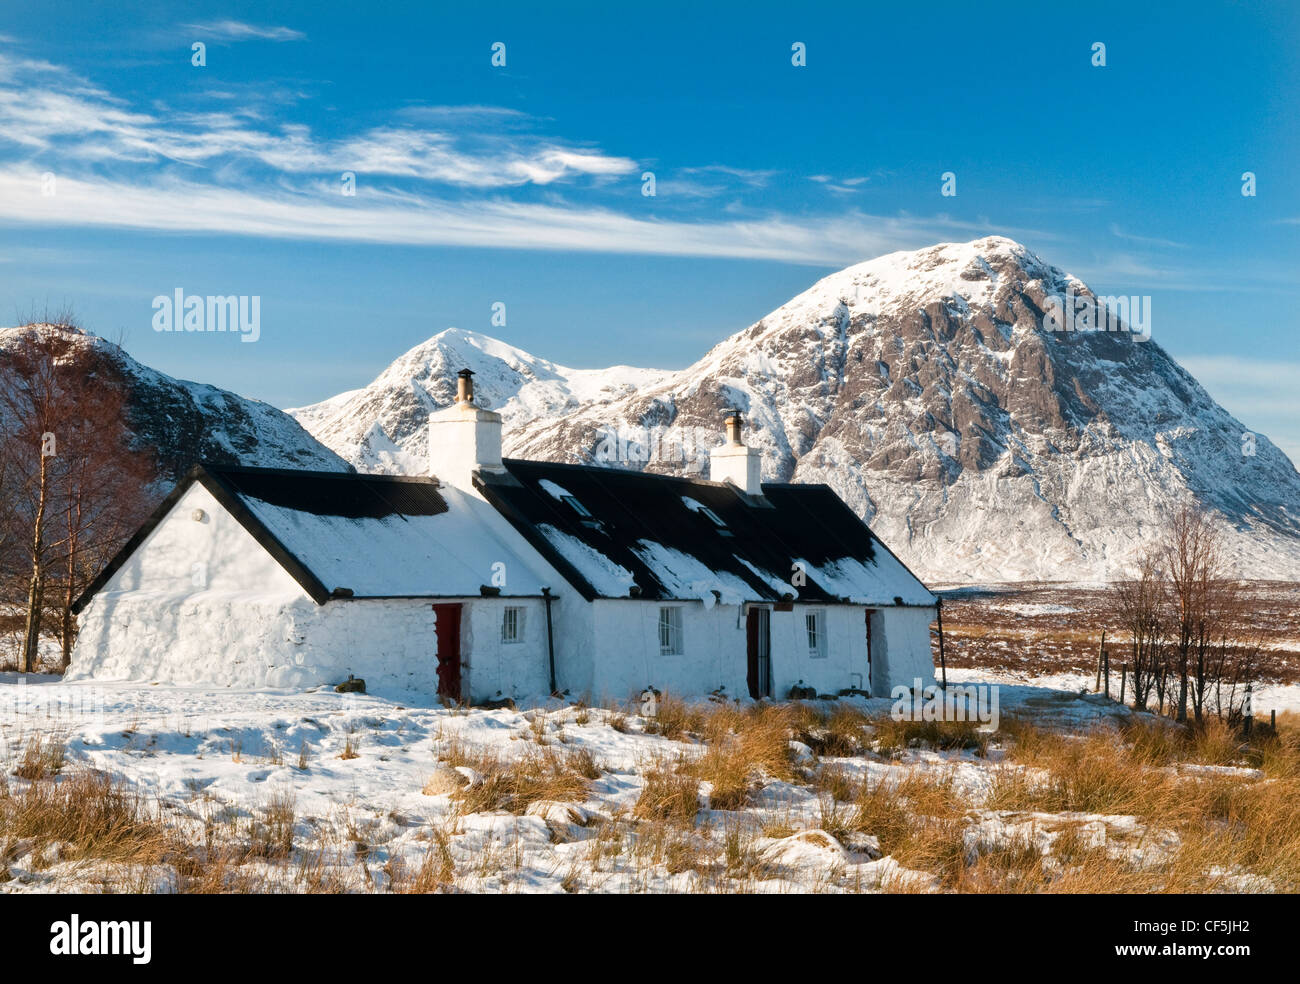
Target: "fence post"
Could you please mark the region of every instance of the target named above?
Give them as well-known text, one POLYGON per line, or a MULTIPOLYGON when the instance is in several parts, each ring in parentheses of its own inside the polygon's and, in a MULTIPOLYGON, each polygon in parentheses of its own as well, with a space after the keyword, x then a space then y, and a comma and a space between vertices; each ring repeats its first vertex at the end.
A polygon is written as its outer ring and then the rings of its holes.
POLYGON ((1244 730, 1247 737, 1251 735, 1253 723, 1253 684, 1247 682, 1246 689, 1244 707, 1244 730))
POLYGON ((1102 659, 1104 682, 1104 692, 1106 697, 1109 698, 1111 694, 1110 681, 1110 675, 1108 653, 1103 649, 1101 654, 1102 659))
POLYGON ((1104 653, 1105 629, 1103 626, 1099 648, 1097 662, 1097 676, 1094 691, 1101 692, 1102 668, 1104 653))
POLYGON ((1119 700, 1121 704, 1125 703, 1126 682, 1128 671, 1128 667, 1127 663, 1123 663, 1121 673, 1121 686, 1119 700))

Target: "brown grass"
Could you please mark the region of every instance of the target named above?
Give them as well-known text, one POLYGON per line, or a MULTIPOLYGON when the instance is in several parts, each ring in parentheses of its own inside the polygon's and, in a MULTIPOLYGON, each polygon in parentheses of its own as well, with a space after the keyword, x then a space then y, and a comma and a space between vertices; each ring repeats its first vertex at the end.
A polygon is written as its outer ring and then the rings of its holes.
POLYGON ((552 745, 530 747, 525 754, 512 758, 505 758, 493 752, 473 752, 460 747, 455 751, 451 764, 471 767, 479 774, 479 780, 453 793, 462 813, 466 814, 504 810, 521 816, 532 803, 543 800, 566 802, 580 801, 586 798, 591 780, 600 776, 600 771, 588 750, 558 750, 552 745))
POLYGON ((632 813, 639 820, 659 821, 678 826, 688 826, 694 824, 699 808, 699 781, 692 776, 678 771, 676 763, 661 761, 644 771, 644 786, 632 813))
POLYGON ((287 858, 293 853, 296 816, 294 795, 291 789, 272 794, 260 817, 253 820, 250 830, 250 854, 255 857, 273 860, 287 858))
POLYGON ((65 765, 65 742, 59 737, 36 734, 31 737, 25 747, 24 752, 14 771, 14 775, 24 779, 35 781, 58 775, 65 765))
POLYGON ((390 890, 398 894, 430 894, 444 891, 455 882, 455 867, 447 834, 436 829, 418 869, 412 874, 401 859, 392 860, 386 868, 389 878, 390 890))
POLYGON ((683 767, 694 778, 711 783, 710 804, 714 810, 736 810, 746 805, 757 782, 763 778, 793 779, 794 773, 789 743, 795 729, 795 712, 788 706, 759 704, 743 711, 719 706, 705 721, 705 732, 709 740, 705 753, 683 767))
POLYGON ((82 770, 60 778, 47 778, 32 782, 21 794, 0 802, 0 834, 16 838, 32 838, 38 845, 59 844, 61 856, 73 859, 96 859, 135 864, 154 864, 164 856, 168 842, 167 828, 156 812, 148 806, 136 788, 120 778, 101 772, 82 770))
POLYGON ((874 748, 882 755, 897 758, 907 749, 916 748, 954 750, 968 750, 982 756, 986 754, 990 739, 990 734, 979 730, 979 723, 975 721, 908 721, 882 717, 874 720, 874 748))

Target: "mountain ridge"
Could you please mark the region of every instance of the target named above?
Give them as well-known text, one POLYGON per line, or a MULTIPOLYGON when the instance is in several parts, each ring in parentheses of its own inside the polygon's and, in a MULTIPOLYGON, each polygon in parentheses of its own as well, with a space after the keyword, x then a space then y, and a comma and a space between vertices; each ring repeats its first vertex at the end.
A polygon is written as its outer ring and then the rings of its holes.
POLYGON ((155 454, 161 482, 175 482, 192 465, 200 461, 270 467, 327 470, 353 470, 351 465, 310 435, 292 416, 262 401, 250 399, 209 384, 174 378, 140 362, 110 341, 67 325, 33 324, 0 329, 0 357, 20 342, 25 333, 59 331, 79 345, 94 349, 106 357, 127 393, 127 425, 136 445, 155 454))
POLYGON ((1244 428, 1153 340, 1143 340, 1123 324, 1108 332, 1053 332, 1054 299, 1074 293, 1096 318, 1105 308, 1088 286, 1009 238, 987 237, 880 256, 826 276, 754 324, 719 342, 687 369, 571 370, 488 336, 450 328, 406 352, 369 385, 319 404, 289 411, 325 444, 362 470, 423 471, 427 453, 426 415, 452 402, 456 370, 474 368, 481 401, 504 414, 506 455, 701 475, 711 446, 721 442, 721 409, 736 405, 748 414, 746 440, 763 450, 765 480, 829 483, 915 570, 941 580, 1108 579, 1133 562, 1179 503, 1196 500, 1224 519, 1231 563, 1250 576, 1295 576, 1300 570, 1300 473, 1262 434, 1251 457, 1242 454, 1244 428))

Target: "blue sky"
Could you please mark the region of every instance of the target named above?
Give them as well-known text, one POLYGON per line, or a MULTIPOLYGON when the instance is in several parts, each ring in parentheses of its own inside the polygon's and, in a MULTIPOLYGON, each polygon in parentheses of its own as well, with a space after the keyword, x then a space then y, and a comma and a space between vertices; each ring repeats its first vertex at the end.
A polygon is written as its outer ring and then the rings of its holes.
POLYGON ((1196 3, 1146 10, 1135 4, 813 4, 493 5, 276 3, 59 5, 8 1, 0 12, 0 324, 47 305, 72 304, 84 323, 160 369, 291 407, 362 385, 405 349, 448 326, 484 331, 570 366, 682 366, 833 270, 882 253, 992 234, 1010 235, 1105 293, 1151 295, 1154 336, 1240 418, 1300 459, 1300 145, 1300 6, 1282 3, 1196 3), (262 338, 153 332, 151 299, 180 287, 192 294, 260 295, 262 338), (957 174, 957 196, 940 196, 943 172, 957 174), (806 44, 807 66, 791 65, 792 43, 806 44), (1242 196, 1242 172, 1256 174, 1257 195, 1242 196), (356 173, 356 196, 342 195, 342 172, 356 173), (1106 44, 1106 67, 1090 64, 1095 41, 1106 44), (506 303, 506 327, 490 324, 496 301, 506 303), (192 65, 193 42, 206 44, 206 66, 192 65), (493 43, 505 43, 506 66, 491 65, 493 43), (656 196, 642 195, 643 172, 655 173, 656 196))

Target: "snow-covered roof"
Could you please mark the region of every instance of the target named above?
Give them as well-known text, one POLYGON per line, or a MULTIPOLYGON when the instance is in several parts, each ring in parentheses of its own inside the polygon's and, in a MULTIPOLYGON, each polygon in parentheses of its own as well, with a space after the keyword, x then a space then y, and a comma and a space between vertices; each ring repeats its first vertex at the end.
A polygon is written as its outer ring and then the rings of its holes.
POLYGON ((748 497, 729 484, 612 469, 507 459, 504 472, 479 475, 484 500, 428 478, 197 465, 77 602, 78 610, 100 589, 195 482, 201 483, 318 604, 333 598, 455 598, 490 593, 516 597, 537 596, 556 571, 587 599, 701 600, 705 605, 794 601, 871 606, 932 606, 936 599, 827 485, 764 484, 762 497, 748 497), (516 531, 534 550, 519 544, 516 531))
POLYGON ((377 598, 474 597, 486 587, 505 597, 537 596, 547 581, 545 567, 533 555, 527 559, 507 544, 510 533, 488 503, 427 478, 273 469, 199 466, 192 470, 140 531, 78 601, 80 608, 148 535, 192 484, 199 481, 320 604, 333 597, 377 598))
POLYGON ((506 459, 504 475, 480 474, 480 490, 534 547, 586 597, 700 600, 707 604, 795 600, 818 603, 848 603, 869 606, 932 606, 936 599, 827 485, 764 484, 762 497, 750 498, 728 484, 606 468, 506 459))

